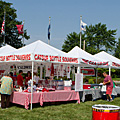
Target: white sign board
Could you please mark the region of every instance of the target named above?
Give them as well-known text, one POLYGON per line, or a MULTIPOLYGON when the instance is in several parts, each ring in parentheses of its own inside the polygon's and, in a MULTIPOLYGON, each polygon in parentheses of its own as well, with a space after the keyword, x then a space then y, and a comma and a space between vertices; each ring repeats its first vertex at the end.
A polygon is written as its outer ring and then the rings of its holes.
MULTIPOLYGON (((28 71, 32 72, 32 66, 30 65, 19 65, 17 66, 16 67, 18 73, 20 69, 21 70, 23 71, 23 73, 27 73, 28 71)), ((34 65, 34 71, 37 71, 37 66, 34 65)))
POLYGON ((76 73, 75 76, 75 91, 83 91, 83 73, 76 73))

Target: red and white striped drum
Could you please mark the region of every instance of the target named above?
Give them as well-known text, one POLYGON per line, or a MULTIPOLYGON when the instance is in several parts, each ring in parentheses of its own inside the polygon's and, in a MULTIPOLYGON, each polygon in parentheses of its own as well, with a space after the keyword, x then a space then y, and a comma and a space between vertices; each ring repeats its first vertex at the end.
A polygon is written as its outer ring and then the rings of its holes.
POLYGON ((92 106, 92 120, 120 120, 120 107, 119 106, 111 105, 103 105, 100 104, 92 106))

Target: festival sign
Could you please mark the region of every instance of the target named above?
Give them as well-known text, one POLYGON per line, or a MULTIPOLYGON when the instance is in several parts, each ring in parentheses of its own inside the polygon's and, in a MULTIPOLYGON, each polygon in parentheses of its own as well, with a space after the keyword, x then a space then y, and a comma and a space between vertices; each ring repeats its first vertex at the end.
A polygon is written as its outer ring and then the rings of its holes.
POLYGON ((113 62, 112 61, 112 66, 119 67, 120 67, 120 64, 113 62))
POLYGON ((108 63, 109 62, 97 62, 88 60, 82 59, 82 63, 83 62, 87 64, 94 65, 99 65, 97 66, 102 65, 106 65, 107 67, 108 63))
POLYGON ((58 62, 63 63, 78 63, 78 58, 67 57, 57 56, 45 55, 35 54, 34 57, 35 60, 44 61, 58 62))
POLYGON ((46 61, 51 62, 66 63, 72 63, 76 64, 79 63, 78 60, 78 58, 67 57, 61 56, 55 56, 47 55, 35 54, 32 60, 32 55, 33 54, 23 54, 21 55, 14 55, 0 56, 0 61, 5 61, 9 62, 14 61, 22 61, 20 60, 25 61, 32 61, 30 60, 40 61, 44 62, 44 61, 48 62, 46 61))
POLYGON ((81 74, 82 72, 84 76, 95 76, 95 70, 91 68, 81 68, 81 74))
POLYGON ((5 61, 5 56, 0 56, 0 61, 5 61))
POLYGON ((24 60, 22 61, 27 60, 31 60, 31 54, 25 54, 21 55, 10 55, 6 56, 6 61, 15 61, 24 60))

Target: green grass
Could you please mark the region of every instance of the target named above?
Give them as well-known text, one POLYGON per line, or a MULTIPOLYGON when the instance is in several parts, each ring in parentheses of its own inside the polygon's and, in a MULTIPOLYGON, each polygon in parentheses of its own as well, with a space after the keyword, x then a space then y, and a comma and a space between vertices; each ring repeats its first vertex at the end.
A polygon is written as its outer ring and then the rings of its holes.
POLYGON ((116 81, 120 81, 120 78, 112 78, 112 80, 116 81))
POLYGON ((108 102, 104 100, 90 101, 88 101, 84 103, 81 102, 80 104, 75 103, 71 103, 55 105, 50 105, 52 106, 45 105, 44 107, 40 107, 38 103, 37 105, 39 106, 35 107, 36 105, 34 107, 32 111, 24 109, 24 107, 20 106, 13 105, 8 109, 4 109, 3 111, 0 107, 0 120, 91 120, 92 118, 92 106, 96 104, 110 104, 120 106, 120 97, 118 97, 112 102, 108 102))

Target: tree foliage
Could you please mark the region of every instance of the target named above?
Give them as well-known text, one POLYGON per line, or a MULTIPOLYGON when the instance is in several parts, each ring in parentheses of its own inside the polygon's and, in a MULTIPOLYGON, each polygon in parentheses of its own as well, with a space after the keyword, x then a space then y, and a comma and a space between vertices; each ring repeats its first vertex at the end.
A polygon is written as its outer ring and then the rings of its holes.
MULTIPOLYGON (((106 24, 104 24, 98 23, 98 24, 87 26, 86 27, 86 33, 85 31, 82 35, 82 47, 83 45, 83 40, 87 41, 86 42, 85 48, 86 48, 85 50, 90 53, 93 54, 97 53, 102 50, 105 50, 106 52, 111 51, 114 49, 116 41, 115 40, 116 30, 107 30, 106 24)), ((80 34, 78 34, 74 32, 67 35, 67 36, 65 41, 62 47, 62 50, 66 52, 67 52, 73 48, 75 46, 79 46, 80 42, 80 34)))
POLYGON ((86 44, 89 50, 89 48, 91 48, 95 51, 91 51, 90 53, 95 54, 96 52, 100 52, 101 50, 105 50, 106 52, 111 51, 113 50, 116 42, 115 40, 116 30, 107 30, 106 24, 104 24, 98 23, 98 24, 87 26, 86 27, 86 33, 85 31, 86 39, 86 44))
MULTIPOLYGON (((67 35, 66 41, 65 39, 64 43, 62 47, 62 51, 67 52, 69 52, 72 48, 76 46, 80 46, 80 34, 75 33, 77 32, 72 32, 74 33, 69 33, 71 34, 67 35)), ((81 38, 84 39, 84 35, 83 33, 81 38)), ((83 46, 83 43, 82 44, 83 46)))
MULTIPOLYGON (((11 6, 13 5, 12 3, 4 2, 1 0, 0 1, 0 25, 2 26, 3 19, 4 15, 4 9, 6 12, 5 20, 5 43, 6 43, 16 48, 18 48, 23 46, 22 39, 22 35, 20 35, 18 34, 16 25, 21 24, 22 24, 22 21, 18 21, 17 18, 16 9, 15 9, 11 6)), ((28 40, 30 37, 31 36, 27 36, 27 32, 28 31, 24 30, 24 38, 28 40)), ((4 37, 2 34, 0 37, 0 46, 2 46, 3 42, 3 37, 4 37)))
POLYGON ((118 38, 118 41, 116 45, 115 52, 114 56, 120 59, 120 38, 118 38))

